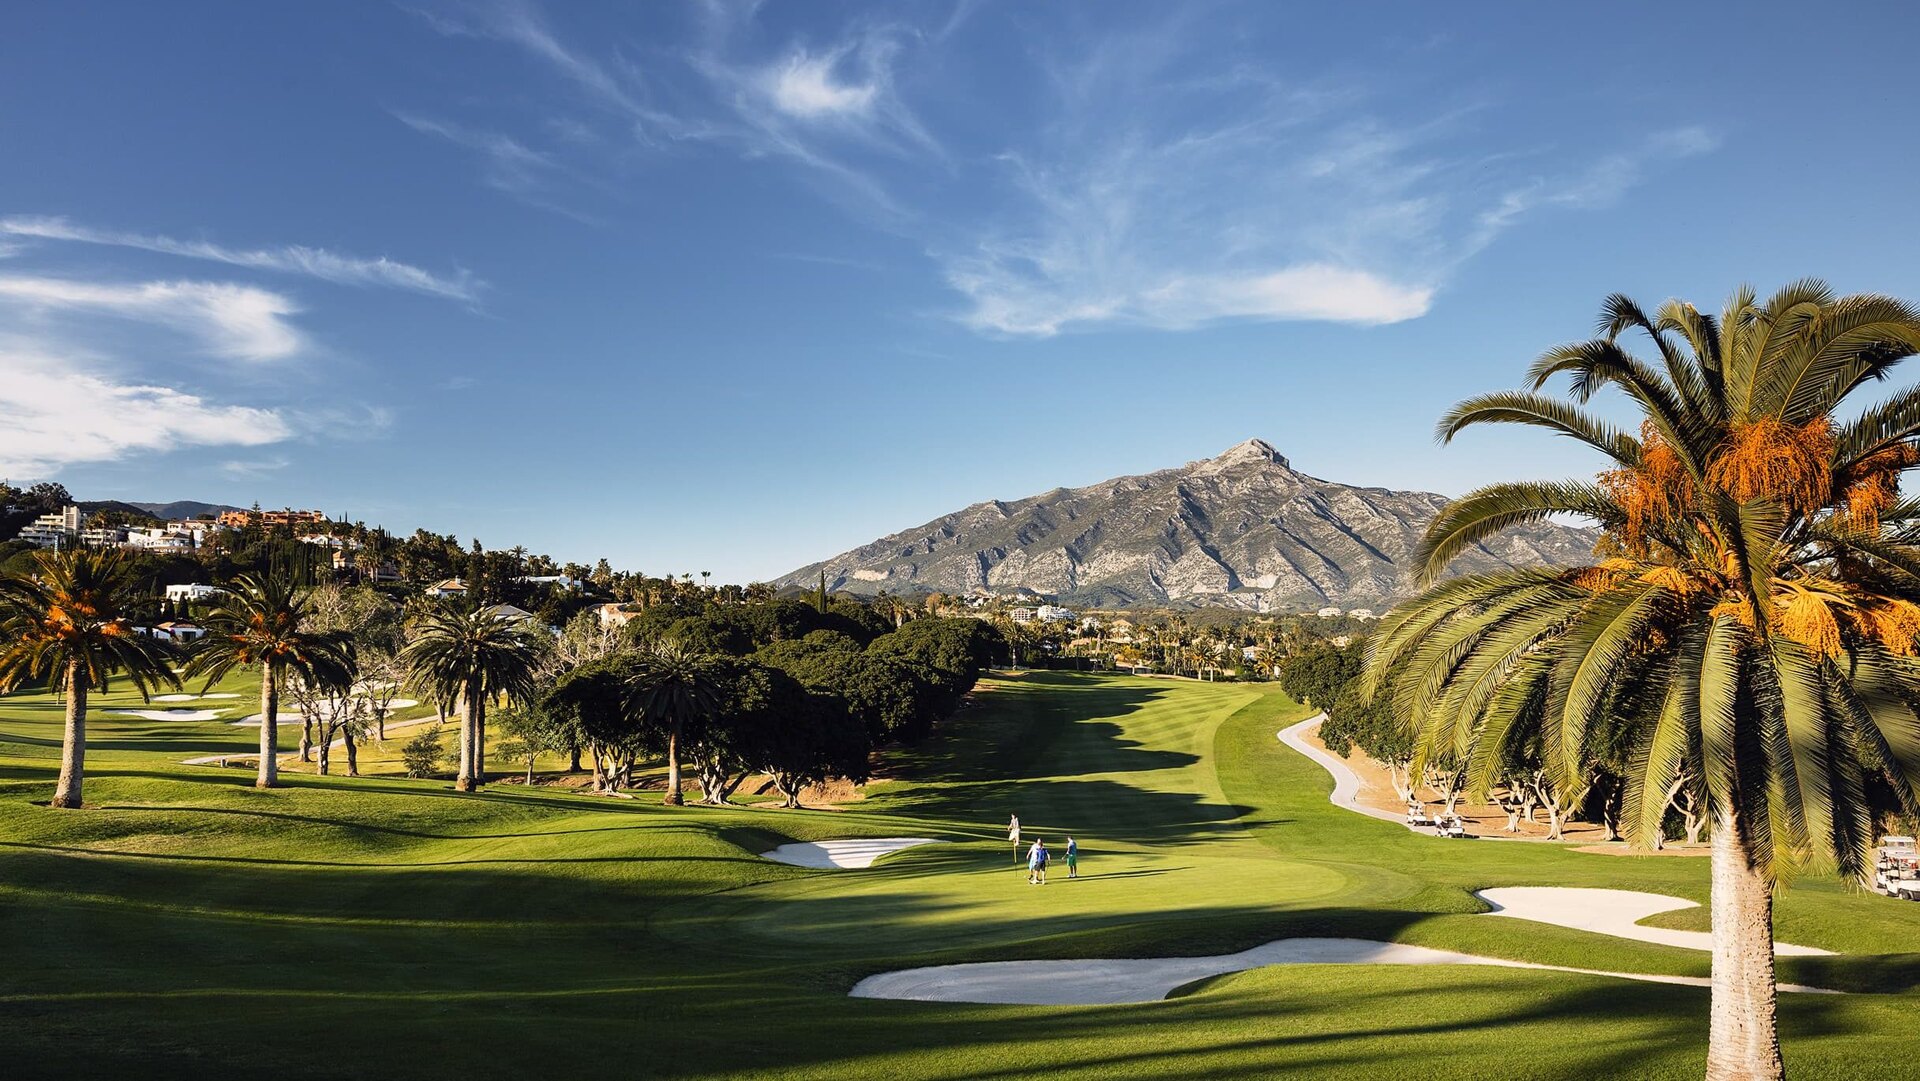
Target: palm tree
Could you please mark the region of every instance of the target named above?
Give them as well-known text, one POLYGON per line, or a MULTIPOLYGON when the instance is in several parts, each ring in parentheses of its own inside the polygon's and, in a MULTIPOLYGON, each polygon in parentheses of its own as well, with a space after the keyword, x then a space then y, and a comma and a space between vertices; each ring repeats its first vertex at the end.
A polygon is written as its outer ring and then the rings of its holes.
POLYGON ((1920 348, 1920 311, 1885 296, 1835 297, 1821 282, 1793 283, 1763 303, 1742 288, 1717 319, 1675 300, 1650 317, 1624 296, 1606 301, 1599 338, 1550 350, 1530 370, 1531 389, 1465 400, 1438 425, 1442 442, 1475 423, 1516 423, 1539 426, 1588 444, 1612 461, 1595 482, 1492 484, 1451 503, 1431 524, 1418 559, 1429 583, 1461 552, 1502 529, 1559 515, 1585 516, 1603 529, 1596 564, 1573 570, 1529 569, 1465 577, 1431 587, 1385 619, 1370 649, 1367 690, 1391 695, 1395 712, 1415 730, 1418 758, 1466 761, 1469 786, 1484 793, 1512 749, 1537 738, 1546 768, 1570 790, 1603 752, 1597 743, 1623 724, 1631 750, 1625 809, 1631 838, 1644 844, 1659 837, 1670 790, 1695 771, 1711 819, 1713 959, 1709 1079, 1782 1077, 1776 1022, 1771 890, 1783 874, 1803 865, 1863 874, 1872 833, 1869 785, 1882 779, 1910 811, 1920 800, 1920 501, 1899 498, 1899 472, 1920 462, 1920 388, 1841 415, 1842 402, 1920 348), (1616 387, 1645 419, 1637 439, 1580 408, 1604 387, 1616 387), (1655 363, 1630 355, 1618 341, 1629 330, 1645 334, 1659 355, 1655 363), (1558 373, 1571 376, 1570 401, 1538 392, 1558 373))
POLYGON ((92 687, 108 690, 111 674, 121 671, 145 700, 155 685, 179 686, 169 666, 170 652, 164 644, 137 631, 127 612, 138 588, 130 564, 121 552, 75 548, 62 552, 36 552, 29 571, 13 573, 0 582, 0 688, 10 692, 23 681, 45 679, 51 689, 67 696, 61 766, 52 806, 67 808, 82 807, 88 699, 92 687))
POLYGON ((308 626, 309 600, 297 591, 288 575, 241 576, 205 616, 206 635, 195 643, 185 669, 188 677, 205 677, 208 688, 237 668, 258 666, 261 680, 260 754, 255 787, 265 789, 278 785, 277 727, 281 682, 289 673, 314 686, 331 687, 351 685, 355 669, 353 647, 348 632, 324 631, 308 626))
POLYGON ((412 639, 400 653, 414 683, 429 692, 437 702, 459 702, 463 712, 456 790, 470 792, 484 784, 485 722, 488 700, 502 695, 519 704, 531 701, 535 688, 535 674, 540 662, 536 640, 521 625, 486 608, 463 611, 444 606, 428 610, 415 625, 412 639))
POLYGON ((640 657, 632 678, 633 702, 640 714, 666 730, 668 768, 666 805, 682 805, 680 754, 683 738, 689 726, 697 726, 720 708, 721 687, 710 656, 692 650, 673 640, 658 643, 640 657))

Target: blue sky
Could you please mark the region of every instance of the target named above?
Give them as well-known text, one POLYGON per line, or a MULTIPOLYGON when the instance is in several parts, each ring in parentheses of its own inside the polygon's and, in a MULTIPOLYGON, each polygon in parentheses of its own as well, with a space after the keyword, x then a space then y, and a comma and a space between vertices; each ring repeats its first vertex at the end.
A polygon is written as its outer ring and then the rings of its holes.
POLYGON ((1456 398, 1508 385, 1544 346, 1586 335, 1607 292, 1718 304, 1733 286, 1819 274, 1841 288, 1919 297, 1908 8, 1823 8, 1828 40, 1808 42, 1797 9, 1759 5, 915 3, 19 4, 0 43, 0 476, 59 479, 83 497, 303 506, 657 572, 761 579, 963 505, 1182 463, 1261 435, 1309 473, 1350 482, 1457 493, 1491 479, 1590 472, 1592 461, 1543 437, 1486 433, 1436 450, 1431 423, 1456 398))

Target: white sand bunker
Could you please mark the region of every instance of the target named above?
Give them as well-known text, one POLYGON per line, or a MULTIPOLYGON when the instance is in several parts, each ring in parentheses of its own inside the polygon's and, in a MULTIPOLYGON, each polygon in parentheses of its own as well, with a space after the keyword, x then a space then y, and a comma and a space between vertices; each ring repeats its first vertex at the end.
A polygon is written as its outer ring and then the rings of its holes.
MULTIPOLYGON (((302 712, 296 709, 281 708, 276 711, 276 723, 299 722, 302 718, 302 712)), ((258 727, 262 725, 264 715, 257 713, 228 723, 233 726, 258 727)))
MULTIPOLYGON (((1277 964, 1475 965, 1554 971, 1696 987, 1710 986, 1708 978, 1614 972, 1512 961, 1410 945, 1341 938, 1298 938, 1279 940, 1235 954, 1207 957, 1148 959, 1107 959, 989 962, 930 967, 879 974, 860 981, 849 994, 854 997, 953 1002, 1040 1005, 1108 1005, 1160 1001, 1177 988, 1205 978, 1277 964)), ((1817 988, 1782 983, 1780 990, 1810 993, 1840 993, 1817 988)))
MULTIPOLYGON (((1475 893, 1495 908, 1490 915, 1534 921, 1623 938, 1709 952, 1713 945, 1710 933, 1641 926, 1639 922, 1655 914, 1698 906, 1695 902, 1668 896, 1635 891, 1589 888, 1545 887, 1507 887, 1482 890, 1475 893)), ((1776 942, 1776 953, 1785 956, 1828 956, 1832 951, 1776 942)))
POLYGON ((155 721, 177 721, 198 722, 218 719, 220 712, 213 710, 196 710, 177 708, 162 710, 121 709, 113 712, 122 715, 133 716, 155 721))
POLYGON ((152 696, 152 701, 159 702, 182 702, 195 700, 198 696, 186 693, 171 693, 152 696))
POLYGON ((879 857, 907 848, 937 842, 924 838, 865 838, 811 843, 789 843, 762 854, 762 858, 797 866, 820 869, 837 868, 869 868, 879 857))

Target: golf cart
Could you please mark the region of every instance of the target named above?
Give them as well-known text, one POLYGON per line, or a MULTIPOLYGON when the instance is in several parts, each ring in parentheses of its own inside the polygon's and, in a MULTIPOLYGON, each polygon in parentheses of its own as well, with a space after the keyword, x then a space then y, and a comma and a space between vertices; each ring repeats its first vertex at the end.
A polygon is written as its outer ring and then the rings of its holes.
POLYGON ((1875 867, 1875 888, 1889 896, 1910 900, 1920 900, 1920 848, 1912 836, 1884 836, 1876 852, 1875 867))

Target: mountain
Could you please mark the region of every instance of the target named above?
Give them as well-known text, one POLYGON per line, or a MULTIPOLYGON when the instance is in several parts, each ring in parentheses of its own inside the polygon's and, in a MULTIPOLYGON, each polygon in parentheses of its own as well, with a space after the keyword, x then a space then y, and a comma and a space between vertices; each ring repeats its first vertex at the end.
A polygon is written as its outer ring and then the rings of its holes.
MULTIPOLYGON (((824 571, 829 587, 860 593, 1028 589, 1082 605, 1220 604, 1246 608, 1380 607, 1413 591, 1412 557, 1428 522, 1449 501, 1442 495, 1346 485, 1300 473, 1267 442, 1250 438, 1216 457, 1174 468, 1016 500, 983 502, 795 571, 774 584, 808 586, 824 571)), ((1589 561, 1597 535, 1594 530, 1544 522, 1507 531, 1464 553, 1449 569, 1455 574, 1526 565, 1569 565, 1589 561)))
POLYGON ((169 521, 213 517, 224 511, 242 510, 243 508, 220 504, 216 504, 194 501, 177 501, 168 503, 135 503, 134 506, 161 519, 169 521))

